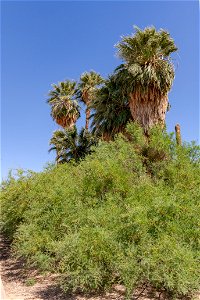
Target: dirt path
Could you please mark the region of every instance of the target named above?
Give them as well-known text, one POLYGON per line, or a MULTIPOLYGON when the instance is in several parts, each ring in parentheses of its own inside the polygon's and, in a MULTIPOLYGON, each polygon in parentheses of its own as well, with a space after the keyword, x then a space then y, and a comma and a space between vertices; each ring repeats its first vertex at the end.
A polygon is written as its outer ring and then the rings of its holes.
MULTIPOLYGON (((1 238, 0 243, 0 250, 1 276, 5 293, 7 295, 3 295, 3 288, 1 291, 1 300, 124 300, 124 290, 123 286, 117 285, 114 287, 113 292, 107 293, 103 295, 94 296, 72 295, 67 295, 63 293, 56 282, 58 277, 55 275, 46 275, 46 276, 39 274, 36 270, 32 269, 25 269, 23 260, 17 260, 12 257, 10 251, 9 243, 5 239, 1 238)), ((164 299, 168 300, 169 298, 164 295, 163 293, 159 293, 147 287, 146 289, 141 289, 136 291, 131 300, 151 300, 155 299, 160 300, 164 299)), ((196 300, 200 300, 200 295, 197 295, 196 300)))
POLYGON ((107 293, 104 295, 93 296, 73 295, 68 295, 64 294, 56 282, 58 276, 54 275, 47 275, 45 276, 40 274, 34 269, 29 270, 25 269, 23 260, 17 260, 11 256, 8 240, 7 242, 2 236, 0 242, 0 251, 1 277, 6 296, 2 296, 1 300, 55 300, 107 300, 111 299, 116 300, 120 300, 124 299, 123 287, 117 286, 113 293, 107 293))
POLYGON ((54 300, 59 299, 69 299, 62 295, 61 291, 55 282, 56 280, 56 276, 43 276, 39 274, 36 270, 26 270, 24 267, 24 262, 21 260, 17 260, 12 257, 10 252, 9 243, 5 239, 1 238, 0 245, 0 251, 1 255, 0 259, 1 265, 1 277, 3 284, 5 292, 7 299, 12 300, 33 300, 50 299, 54 300))

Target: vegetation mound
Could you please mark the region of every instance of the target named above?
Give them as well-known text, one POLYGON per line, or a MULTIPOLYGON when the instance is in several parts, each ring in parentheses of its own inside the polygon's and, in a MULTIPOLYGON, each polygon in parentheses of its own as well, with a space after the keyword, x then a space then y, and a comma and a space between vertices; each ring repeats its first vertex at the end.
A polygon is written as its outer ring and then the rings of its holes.
POLYGON ((199 288, 198 263, 198 256, 199 246, 198 241, 199 233, 198 220, 200 220, 199 208, 200 190, 200 148, 193 144, 176 145, 173 136, 157 128, 153 128, 148 138, 143 135, 143 131, 134 123, 128 125, 125 136, 120 134, 114 140, 108 143, 102 141, 99 146, 92 150, 95 151, 78 164, 72 161, 66 164, 49 167, 41 173, 26 172, 19 172, 18 177, 10 176, 2 185, 2 198, 1 202, 2 214, 2 230, 13 240, 13 248, 16 254, 27 258, 28 262, 33 264, 44 270, 61 273, 63 289, 68 290, 96 291, 109 288, 115 283, 125 284, 128 297, 136 286, 146 282, 157 288, 163 288, 172 295, 186 295, 191 294, 199 288))

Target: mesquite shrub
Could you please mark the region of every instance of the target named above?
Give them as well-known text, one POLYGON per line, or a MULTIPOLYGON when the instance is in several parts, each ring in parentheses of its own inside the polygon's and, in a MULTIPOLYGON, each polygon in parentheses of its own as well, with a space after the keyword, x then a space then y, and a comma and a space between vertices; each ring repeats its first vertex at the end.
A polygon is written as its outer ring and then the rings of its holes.
POLYGON ((25 257, 27 261, 44 270, 60 273, 62 287, 66 290, 72 290, 95 291, 109 288, 115 283, 121 283, 125 285, 128 297, 137 285, 146 282, 157 288, 163 288, 174 296, 187 295, 192 293, 199 288, 199 224, 200 216, 199 212, 200 194, 200 148, 193 143, 177 146, 173 135, 161 131, 157 128, 153 129, 149 138, 145 139, 140 128, 134 124, 128 124, 126 136, 120 135, 112 142, 101 142, 93 154, 89 155, 79 164, 71 163, 49 168, 40 173, 27 173, 19 172, 18 177, 10 176, 2 185, 1 199, 2 219, 2 229, 12 241, 13 250, 17 255, 25 257))

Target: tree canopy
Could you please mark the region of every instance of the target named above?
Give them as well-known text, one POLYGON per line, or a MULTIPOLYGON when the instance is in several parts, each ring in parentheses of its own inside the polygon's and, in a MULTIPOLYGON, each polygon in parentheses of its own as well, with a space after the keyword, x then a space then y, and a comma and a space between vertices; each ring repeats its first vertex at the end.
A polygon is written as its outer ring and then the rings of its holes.
POLYGON ((78 104, 74 98, 75 93, 75 89, 76 83, 72 81, 68 80, 64 81, 57 84, 52 84, 53 89, 49 93, 49 97, 47 101, 50 104, 51 108, 51 115, 53 119, 54 120, 60 125, 64 128, 67 127, 71 127, 73 126, 80 115, 78 104))
POLYGON ((136 122, 142 127, 145 135, 148 136, 151 128, 158 125, 164 128, 166 115, 169 106, 168 93, 171 88, 175 74, 171 56, 177 49, 174 41, 166 30, 161 29, 157 31, 153 26, 146 28, 143 30, 134 25, 134 33, 127 36, 122 36, 121 41, 116 44, 117 53, 122 62, 107 78, 103 79, 101 75, 94 71, 85 72, 80 76, 80 80, 76 82, 68 80, 61 82, 57 85, 53 85, 53 89, 49 94, 48 102, 51 106, 51 114, 54 120, 65 129, 72 128, 80 115, 80 106, 83 102, 86 106, 86 120, 85 129, 97 138, 109 141, 113 140, 116 134, 120 132, 124 134, 127 123, 131 121, 136 122), (89 122, 91 119, 91 128, 89 128, 89 122))

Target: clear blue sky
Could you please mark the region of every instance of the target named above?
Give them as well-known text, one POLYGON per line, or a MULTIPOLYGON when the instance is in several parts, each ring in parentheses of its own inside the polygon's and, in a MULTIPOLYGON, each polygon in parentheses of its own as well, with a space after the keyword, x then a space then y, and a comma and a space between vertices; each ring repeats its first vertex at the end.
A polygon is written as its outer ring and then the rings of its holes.
MULTIPOLYGON (((121 62, 115 55, 116 51, 114 45, 120 40, 120 36, 132 33, 132 28, 134 24, 142 28, 153 24, 157 29, 161 28, 168 29, 179 49, 178 53, 175 57, 176 77, 169 98, 172 107, 167 116, 167 126, 169 131, 173 131, 176 123, 180 123, 184 141, 199 140, 199 93, 198 89, 199 81, 199 41, 198 22, 199 14, 198 1, 137 1, 99 1, 70 1, 42 1, 12 1, 3 1, 2 6, 2 138, 2 174, 4 178, 7 174, 9 169, 22 168, 41 171, 46 162, 54 160, 54 154, 48 154, 49 140, 53 131, 59 127, 52 120, 50 116, 50 110, 46 102, 48 92, 51 88, 51 83, 56 83, 65 79, 71 79, 78 80, 81 73, 92 69, 106 76, 121 62)), ((85 123, 82 118, 78 123, 79 127, 85 123)))

